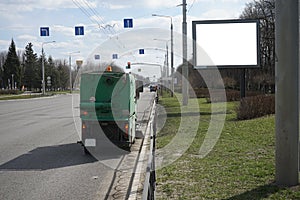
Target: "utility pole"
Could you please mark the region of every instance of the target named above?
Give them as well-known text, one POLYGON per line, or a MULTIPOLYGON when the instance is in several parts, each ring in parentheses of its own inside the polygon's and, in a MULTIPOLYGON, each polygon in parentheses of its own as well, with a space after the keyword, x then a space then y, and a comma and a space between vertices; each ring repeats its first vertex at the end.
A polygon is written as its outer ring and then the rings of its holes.
POLYGON ((54 43, 56 41, 50 41, 46 42, 43 42, 42 45, 42 93, 43 95, 47 94, 45 92, 45 72, 44 61, 45 63, 44 58, 44 50, 43 48, 44 44, 54 43))
POLYGON ((275 31, 276 45, 276 55, 277 59, 275 67, 276 69, 275 79, 276 83, 276 126, 276 131, 275 174, 276 184, 280 186, 296 186, 299 182, 299 1, 289 0, 276 0, 276 27, 275 31))
POLYGON ((173 34, 173 21, 171 17, 171 79, 172 77, 171 82, 171 97, 173 97, 174 93, 173 95, 174 91, 174 49, 173 34))
POLYGON ((183 100, 182 105, 187 105, 188 103, 189 88, 188 85, 188 71, 187 52, 187 29, 186 14, 187 10, 186 9, 187 3, 186 5, 186 0, 183 0, 183 14, 182 31, 183 53, 183 57, 182 76, 182 90, 183 100))
POLYGON ((72 69, 71 58, 71 54, 73 53, 70 53, 69 56, 69 79, 70 89, 70 93, 72 93, 72 69))
POLYGON ((166 66, 165 64, 166 68, 166 72, 165 77, 168 77, 169 75, 169 63, 168 59, 169 59, 168 47, 168 43, 166 41, 166 51, 165 60, 166 66))

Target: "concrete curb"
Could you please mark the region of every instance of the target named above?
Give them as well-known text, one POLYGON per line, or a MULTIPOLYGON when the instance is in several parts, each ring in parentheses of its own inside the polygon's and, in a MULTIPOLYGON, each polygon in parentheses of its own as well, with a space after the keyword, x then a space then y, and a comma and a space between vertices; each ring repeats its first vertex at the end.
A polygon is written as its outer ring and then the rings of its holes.
POLYGON ((150 135, 151 127, 153 119, 152 115, 155 110, 156 104, 154 100, 151 110, 149 121, 145 132, 144 141, 141 150, 139 158, 137 162, 137 166, 134 175, 133 182, 129 196, 128 200, 131 200, 142 199, 143 191, 144 180, 147 166, 149 149, 150 145, 150 135))

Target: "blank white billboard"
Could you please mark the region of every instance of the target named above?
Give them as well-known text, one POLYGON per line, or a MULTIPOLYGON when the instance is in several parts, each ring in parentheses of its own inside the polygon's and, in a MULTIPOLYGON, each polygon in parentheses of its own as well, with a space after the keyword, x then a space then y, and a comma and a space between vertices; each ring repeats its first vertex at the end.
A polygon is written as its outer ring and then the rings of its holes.
POLYGON ((214 66, 216 67, 235 68, 255 67, 259 67, 259 22, 256 20, 211 20, 207 21, 193 21, 193 26, 194 54, 194 64, 195 68, 206 68, 214 66))

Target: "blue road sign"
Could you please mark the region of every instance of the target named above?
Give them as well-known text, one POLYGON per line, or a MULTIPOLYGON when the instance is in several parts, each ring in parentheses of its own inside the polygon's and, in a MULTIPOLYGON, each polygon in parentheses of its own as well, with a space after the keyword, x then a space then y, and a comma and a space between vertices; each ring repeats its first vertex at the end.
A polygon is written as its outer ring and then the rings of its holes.
POLYGON ((124 28, 133 28, 133 19, 124 19, 124 28))
POLYGON ((100 60, 100 54, 99 56, 98 54, 94 56, 95 60, 100 60))
POLYGON ((139 54, 144 54, 144 49, 139 49, 139 54))
POLYGON ((82 26, 75 26, 75 35, 84 35, 84 27, 82 26))
POLYGON ((113 54, 112 57, 112 59, 118 59, 118 54, 113 54))
POLYGON ((50 27, 40 27, 40 36, 49 36, 50 35, 49 28, 50 27))

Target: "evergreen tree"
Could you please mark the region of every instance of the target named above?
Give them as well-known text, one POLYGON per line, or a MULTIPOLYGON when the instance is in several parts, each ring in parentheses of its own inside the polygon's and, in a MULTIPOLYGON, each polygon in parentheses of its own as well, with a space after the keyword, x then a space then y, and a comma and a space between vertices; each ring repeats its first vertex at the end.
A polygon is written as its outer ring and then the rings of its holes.
POLYGON ((25 49, 25 53, 24 55, 25 59, 24 68, 24 84, 27 89, 30 90, 41 87, 41 77, 39 73, 40 71, 38 65, 39 64, 38 61, 37 54, 33 52, 33 47, 32 43, 28 43, 28 44, 25 49))
POLYGON ((8 88, 17 87, 15 86, 20 87, 20 75, 21 77, 20 70, 20 62, 16 52, 16 47, 14 42, 13 39, 12 39, 5 62, 3 66, 3 77, 4 87, 8 88))
POLYGON ((59 87, 63 90, 64 90, 69 87, 69 70, 68 66, 65 62, 63 63, 61 62, 58 67, 58 71, 59 77, 58 82, 59 80, 59 87))

